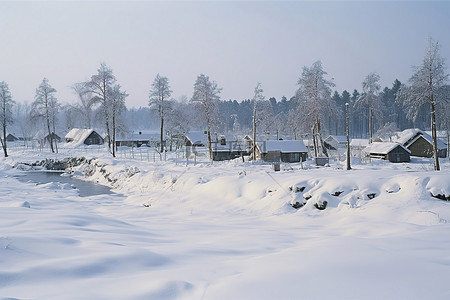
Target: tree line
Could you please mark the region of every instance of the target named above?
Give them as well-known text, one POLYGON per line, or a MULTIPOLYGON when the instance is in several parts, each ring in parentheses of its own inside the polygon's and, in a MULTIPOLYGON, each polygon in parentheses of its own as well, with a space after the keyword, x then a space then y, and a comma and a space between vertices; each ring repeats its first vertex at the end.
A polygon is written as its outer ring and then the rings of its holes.
POLYGON ((205 130, 208 136, 209 146, 217 134, 242 133, 258 135, 287 136, 296 139, 308 134, 313 138, 316 156, 326 155, 322 140, 322 134, 345 135, 345 104, 349 104, 350 109, 349 124, 351 137, 365 137, 372 141, 375 136, 411 127, 416 127, 432 130, 434 139, 436 129, 449 130, 449 87, 445 64, 439 52, 439 44, 430 38, 421 64, 416 66, 410 79, 405 84, 396 79, 390 87, 381 88, 379 75, 373 71, 364 78, 360 90, 338 92, 320 61, 304 67, 298 81, 298 90, 289 99, 284 96, 278 100, 273 97, 265 98, 261 82, 257 84, 254 95, 241 100, 220 100, 221 87, 204 73, 199 75, 194 84, 194 94, 189 98, 173 99, 169 79, 158 73, 149 89, 148 106, 130 109, 126 107, 127 94, 118 83, 111 68, 103 62, 88 81, 75 83, 72 88, 78 99, 76 103, 61 105, 57 99, 55 89, 45 77, 36 90, 35 99, 31 104, 15 103, 6 82, 0 82, 0 121, 2 125, 2 147, 7 157, 6 135, 8 126, 13 126, 25 137, 31 137, 38 131, 45 132, 51 151, 58 151, 52 135, 57 132, 66 132, 73 127, 90 128, 95 127, 105 134, 113 156, 115 156, 115 140, 117 136, 125 136, 135 129, 159 129, 161 142, 159 151, 163 151, 165 136, 196 130, 205 130))

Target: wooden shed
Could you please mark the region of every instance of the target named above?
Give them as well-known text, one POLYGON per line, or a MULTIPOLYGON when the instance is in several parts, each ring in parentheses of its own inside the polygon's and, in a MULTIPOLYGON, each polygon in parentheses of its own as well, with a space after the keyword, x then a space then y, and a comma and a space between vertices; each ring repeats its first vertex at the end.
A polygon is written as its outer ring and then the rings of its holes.
POLYGON ((394 163, 409 162, 410 160, 410 150, 398 143, 386 142, 374 142, 368 146, 365 150, 370 156, 371 158, 375 158, 387 160, 394 163))

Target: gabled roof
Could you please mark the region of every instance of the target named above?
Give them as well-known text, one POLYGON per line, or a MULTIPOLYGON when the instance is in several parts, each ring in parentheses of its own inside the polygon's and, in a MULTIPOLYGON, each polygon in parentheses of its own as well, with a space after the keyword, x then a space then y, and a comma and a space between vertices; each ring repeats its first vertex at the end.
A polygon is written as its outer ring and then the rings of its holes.
POLYGON ((340 144, 344 144, 347 143, 347 137, 345 136, 330 135, 324 140, 327 141, 333 140, 340 144))
POLYGON ((291 153, 304 152, 308 152, 308 151, 302 140, 269 140, 262 143, 261 142, 260 148, 264 154, 265 153, 275 151, 279 151, 283 153, 291 153))
POLYGON ((367 147, 369 144, 369 140, 367 139, 352 139, 350 143, 350 146, 355 147, 367 147))
POLYGON ((200 143, 206 145, 207 143, 207 135, 202 131, 193 131, 185 134, 186 138, 193 144, 198 144, 200 143))
POLYGON ((367 153, 386 154, 387 154, 399 146, 401 147, 409 153, 411 153, 411 151, 402 145, 398 143, 390 142, 373 142, 373 143, 366 147, 365 150, 367 153))
POLYGON ((83 143, 86 138, 95 130, 91 129, 85 129, 73 128, 66 134, 65 139, 71 139, 74 140, 70 143, 83 143))
MULTIPOLYGON (((422 138, 424 139, 432 145, 432 136, 426 133, 423 133, 423 134, 416 137, 408 144, 408 146, 412 144, 419 139, 422 138)), ((441 139, 437 138, 437 146, 438 150, 446 149, 447 147, 446 145, 441 139)))
POLYGON ((397 142, 405 146, 407 146, 419 135, 424 134, 424 132, 419 129, 415 128, 416 129, 408 129, 404 130, 397 135, 398 137, 393 139, 394 142, 397 142))

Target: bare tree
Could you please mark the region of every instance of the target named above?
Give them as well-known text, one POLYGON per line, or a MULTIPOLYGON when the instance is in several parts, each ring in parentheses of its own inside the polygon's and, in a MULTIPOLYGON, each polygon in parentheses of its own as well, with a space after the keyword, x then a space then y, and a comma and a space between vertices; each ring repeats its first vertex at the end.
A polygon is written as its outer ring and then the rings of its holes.
POLYGON ((356 101, 355 104, 355 108, 360 110, 363 109, 368 108, 368 121, 369 139, 369 143, 372 143, 373 137, 373 122, 372 117, 374 116, 380 122, 382 118, 381 99, 379 94, 381 87, 379 83, 380 77, 378 74, 373 72, 366 76, 366 77, 362 84, 362 93, 356 101))
POLYGON ((450 75, 445 73, 445 63, 439 52, 440 47, 438 43, 429 38, 428 45, 421 65, 414 68, 414 73, 408 81, 408 84, 401 87, 399 95, 408 104, 408 112, 407 117, 410 119, 416 119, 421 109, 426 105, 430 105, 432 137, 434 160, 434 167, 436 171, 440 171, 437 145, 436 122, 436 108, 443 102, 448 101, 448 96, 445 92, 445 86, 450 75))
POLYGON ((2 127, 3 138, 0 138, 1 143, 5 157, 8 157, 7 148, 6 132, 7 126, 13 122, 12 113, 12 107, 15 103, 12 98, 7 82, 2 81, 0 84, 0 120, 2 127))
POLYGON ((164 120, 166 111, 170 108, 170 102, 166 101, 170 98, 172 92, 169 85, 168 78, 158 74, 155 78, 150 91, 149 100, 149 106, 157 109, 159 114, 161 123, 160 124, 160 152, 162 153, 164 149, 164 120))
POLYGON ((120 115, 126 110, 125 99, 128 95, 125 91, 121 91, 120 85, 113 85, 115 86, 108 90, 108 95, 109 103, 108 107, 109 111, 109 115, 111 116, 111 128, 110 132, 111 134, 110 138, 112 143, 112 153, 113 157, 116 157, 116 133, 118 128, 120 115))
POLYGON ((321 61, 317 61, 309 68, 305 66, 301 76, 298 81, 299 88, 296 93, 302 113, 302 122, 307 126, 312 129, 314 149, 316 158, 319 156, 319 148, 321 148, 323 155, 328 156, 327 152, 324 146, 321 134, 322 120, 338 115, 338 110, 331 96, 332 92, 331 88, 335 86, 334 83, 324 78, 327 73, 323 70, 321 61))
POLYGON ((105 63, 101 63, 100 67, 97 71, 97 74, 91 76, 91 80, 83 83, 85 93, 90 93, 94 96, 92 101, 97 101, 100 103, 102 111, 103 119, 108 140, 108 145, 111 150, 111 143, 110 122, 111 116, 110 116, 108 92, 112 87, 116 80, 111 68, 108 67, 105 63))
POLYGON ((55 96, 56 90, 49 83, 47 78, 44 78, 42 82, 36 90, 35 100, 32 104, 31 113, 31 118, 34 120, 41 120, 44 122, 46 129, 48 133, 48 138, 51 150, 54 154, 55 150, 53 144, 54 132, 52 133, 51 127, 54 131, 56 119, 55 117, 59 106, 58 105, 57 100, 55 96))
POLYGON ((194 92, 191 101, 198 104, 198 108, 201 115, 206 124, 207 129, 208 145, 210 157, 211 161, 213 158, 212 154, 211 133, 211 129, 215 121, 217 121, 219 116, 218 109, 218 102, 220 99, 219 93, 220 95, 221 90, 215 81, 210 81, 208 75, 200 74, 197 78, 194 84, 194 92))

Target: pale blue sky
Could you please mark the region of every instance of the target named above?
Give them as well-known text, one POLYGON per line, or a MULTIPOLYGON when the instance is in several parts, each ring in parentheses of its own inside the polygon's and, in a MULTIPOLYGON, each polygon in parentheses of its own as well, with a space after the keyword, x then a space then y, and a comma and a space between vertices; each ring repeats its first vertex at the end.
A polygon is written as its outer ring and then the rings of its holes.
POLYGON ((441 53, 448 65, 450 56, 450 2, 366 2, 249 1, 245 2, 191 1, 151 1, 129 2, 89 1, 19 2, 0 2, 0 80, 8 82, 15 101, 32 101, 37 87, 45 76, 57 90, 60 102, 70 102, 76 99, 70 88, 73 83, 86 80, 95 72, 101 62, 106 62, 113 70, 119 82, 129 94, 128 106, 147 106, 149 88, 157 73, 168 77, 175 97, 185 95, 191 98, 194 80, 201 73, 207 74, 223 88, 222 95, 223 100, 251 98, 256 82, 261 81, 266 97, 291 97, 297 88, 296 83, 304 66, 320 60, 339 91, 361 89, 361 83, 367 74, 375 71, 380 74, 383 86, 390 86, 395 79, 406 81, 411 74, 411 66, 420 64, 428 37, 431 36, 442 44, 441 53))

